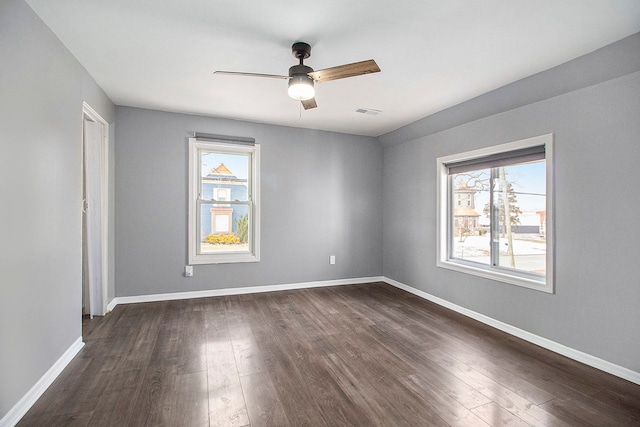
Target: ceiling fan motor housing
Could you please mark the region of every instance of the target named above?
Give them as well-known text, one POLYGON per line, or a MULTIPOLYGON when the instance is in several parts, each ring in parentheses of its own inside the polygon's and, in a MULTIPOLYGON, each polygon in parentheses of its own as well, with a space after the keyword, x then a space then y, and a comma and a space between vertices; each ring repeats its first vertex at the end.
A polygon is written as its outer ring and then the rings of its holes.
POLYGON ((310 76, 308 76, 309 73, 314 71, 311 67, 304 65, 294 65, 289 68, 289 76, 293 78, 294 77, 299 75, 303 75, 312 80, 310 76))

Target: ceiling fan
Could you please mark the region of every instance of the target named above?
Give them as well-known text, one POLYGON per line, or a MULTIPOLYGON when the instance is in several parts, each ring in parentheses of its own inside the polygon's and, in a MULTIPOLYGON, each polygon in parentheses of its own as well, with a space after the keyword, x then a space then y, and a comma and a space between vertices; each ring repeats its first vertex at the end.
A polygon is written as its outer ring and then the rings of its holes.
POLYGON ((318 83, 350 77, 373 73, 380 72, 380 69, 374 60, 369 60, 347 64, 315 71, 311 67, 304 65, 303 61, 311 56, 311 46, 303 42, 297 42, 292 45, 292 55, 299 60, 299 64, 290 67, 288 76, 280 75, 225 71, 215 71, 214 74, 288 79, 288 93, 290 97, 301 102, 305 110, 318 107, 315 98, 314 81, 318 83))

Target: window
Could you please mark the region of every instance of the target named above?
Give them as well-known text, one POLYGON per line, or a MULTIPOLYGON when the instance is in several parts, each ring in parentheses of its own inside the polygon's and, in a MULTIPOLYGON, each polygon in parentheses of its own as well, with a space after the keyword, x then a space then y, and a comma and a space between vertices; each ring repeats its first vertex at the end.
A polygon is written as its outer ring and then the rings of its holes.
POLYGON ((553 262, 552 157, 553 135, 549 134, 484 149, 438 158, 438 266, 462 272, 553 293, 553 262), (459 201, 463 198, 467 200, 467 207, 461 207, 459 201))
MULTIPOLYGON (((225 201, 230 200, 230 188, 215 187, 213 192, 213 198, 217 201, 225 201)), ((229 205, 224 205, 227 206, 229 205)))
POLYGON ((189 264, 229 263, 259 261, 259 145, 194 138, 189 138, 189 264))

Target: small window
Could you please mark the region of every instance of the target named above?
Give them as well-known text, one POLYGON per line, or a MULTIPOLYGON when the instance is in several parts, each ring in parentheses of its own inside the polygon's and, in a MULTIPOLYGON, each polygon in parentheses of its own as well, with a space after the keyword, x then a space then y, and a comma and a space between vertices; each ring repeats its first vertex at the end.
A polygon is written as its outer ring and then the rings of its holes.
POLYGON ((553 292, 552 195, 552 148, 553 138, 550 134, 524 140, 437 159, 438 169, 439 210, 438 223, 438 266, 548 292, 553 292), (453 202, 463 197, 468 200, 467 206, 463 208, 453 202))
POLYGON ((238 144, 189 138, 189 196, 189 264, 227 263, 259 261, 259 144, 238 144))

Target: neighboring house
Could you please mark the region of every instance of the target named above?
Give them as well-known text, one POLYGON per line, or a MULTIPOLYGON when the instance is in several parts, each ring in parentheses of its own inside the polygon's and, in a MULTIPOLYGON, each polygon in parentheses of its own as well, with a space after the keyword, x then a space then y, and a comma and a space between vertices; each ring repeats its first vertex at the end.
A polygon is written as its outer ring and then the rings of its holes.
POLYGON ((201 233, 201 240, 210 234, 219 235, 233 232, 237 234, 236 221, 247 214, 247 207, 242 205, 236 205, 221 203, 220 202, 236 200, 237 201, 244 201, 247 197, 247 180, 238 178, 222 163, 202 178, 202 198, 218 202, 214 204, 201 204, 201 211, 202 224, 201 233))
POLYGON ((476 189, 470 187, 463 181, 457 182, 454 194, 454 231, 456 236, 473 235, 477 235, 480 229, 478 220, 480 215, 475 209, 475 197, 476 189))

